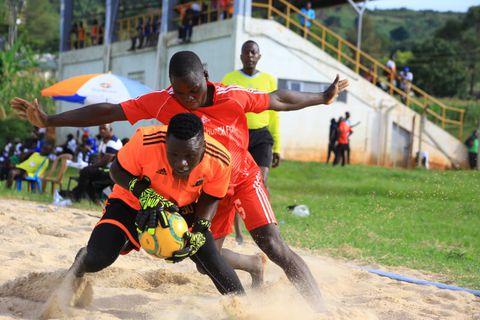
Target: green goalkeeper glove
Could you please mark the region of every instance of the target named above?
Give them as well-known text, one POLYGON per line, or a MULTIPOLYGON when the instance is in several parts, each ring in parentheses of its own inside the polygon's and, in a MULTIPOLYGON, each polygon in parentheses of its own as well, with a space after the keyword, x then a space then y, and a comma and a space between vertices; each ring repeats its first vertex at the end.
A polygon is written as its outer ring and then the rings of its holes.
POLYGON ((154 191, 153 189, 149 188, 150 184, 150 180, 146 175, 143 179, 139 180, 136 177, 129 182, 129 189, 139 200, 141 208, 137 215, 136 219, 137 231, 140 233, 147 229, 149 233, 153 235, 159 222, 163 228, 167 228, 169 225, 168 218, 165 211, 172 212, 178 212, 178 207, 168 200, 154 191))
POLYGON ((173 252, 172 257, 166 259, 167 262, 176 263, 180 262, 180 261, 197 253, 198 250, 205 244, 206 240, 206 234, 211 226, 211 222, 205 219, 201 219, 193 224, 192 232, 186 231, 183 237, 186 243, 186 245, 183 249, 173 252))

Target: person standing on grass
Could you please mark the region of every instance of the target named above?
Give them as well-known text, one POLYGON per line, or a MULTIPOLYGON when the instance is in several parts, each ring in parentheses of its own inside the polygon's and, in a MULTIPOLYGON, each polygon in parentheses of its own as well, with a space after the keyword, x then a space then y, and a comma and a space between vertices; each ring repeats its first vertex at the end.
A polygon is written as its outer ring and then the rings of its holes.
POLYGON ((340 117, 338 124, 338 129, 339 135, 338 133, 337 148, 337 156, 333 164, 334 166, 338 164, 341 158, 342 166, 344 166, 347 162, 348 164, 347 158, 347 154, 349 139, 349 137, 353 132, 349 125, 348 125, 343 117, 340 117))
MULTIPOLYGON (((279 116, 277 112, 272 110, 267 110, 260 113, 246 113, 247 123, 249 131, 249 141, 248 150, 261 170, 263 181, 268 191, 268 185, 267 183, 270 167, 275 168, 279 166, 280 160, 280 139, 279 116)), ((256 69, 257 64, 261 57, 259 46, 255 41, 249 40, 242 45, 240 59, 244 68, 240 70, 236 70, 226 74, 221 82, 226 85, 238 85, 245 88, 258 90, 264 92, 274 92, 277 88, 277 80, 269 74, 256 69)), ((240 243, 244 242, 240 231, 241 230, 240 219, 237 212, 235 219, 236 240, 240 243)))
POLYGON ((337 157, 336 154, 336 147, 338 136, 338 128, 336 120, 332 117, 329 129, 329 139, 326 164, 327 163, 328 164, 332 153, 334 156, 334 162, 337 157))
POLYGON ((478 130, 474 130, 470 136, 469 136, 465 142, 465 144, 467 147, 468 153, 468 157, 470 169, 475 170, 477 170, 478 155, 479 147, 478 130))
MULTIPOLYGON (((26 119, 40 127, 55 126, 74 126, 78 127, 91 126, 101 123, 129 120, 133 124, 140 120, 155 118, 166 125, 174 115, 184 112, 194 113, 201 118, 206 132, 225 146, 232 156, 232 175, 227 196, 221 200, 213 220, 211 229, 218 247, 222 248, 225 237, 231 233, 235 212, 245 212, 245 224, 255 242, 269 258, 283 269, 287 277, 315 311, 325 311, 319 288, 310 270, 303 259, 294 252, 282 239, 263 181, 260 170, 248 152, 248 130, 245 112, 261 112, 269 109, 279 111, 293 111, 316 105, 333 103, 341 92, 348 88, 348 80, 340 80, 339 74, 329 87, 322 93, 299 92, 285 89, 268 93, 210 82, 199 57, 191 51, 179 51, 171 57, 169 67, 170 87, 161 91, 156 91, 120 104, 100 103, 54 115, 46 115, 36 100, 32 103, 20 98, 12 99, 11 104, 19 116, 26 119)), ((240 255, 228 249, 222 249, 222 254, 233 268, 251 272, 258 264, 260 257, 240 255)))

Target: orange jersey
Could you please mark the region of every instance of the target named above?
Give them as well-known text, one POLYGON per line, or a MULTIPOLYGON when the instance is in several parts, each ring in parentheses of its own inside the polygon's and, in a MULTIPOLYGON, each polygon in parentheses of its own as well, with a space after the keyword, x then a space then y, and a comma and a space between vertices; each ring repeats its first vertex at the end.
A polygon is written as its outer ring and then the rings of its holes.
MULTIPOLYGON (((203 159, 191 172, 188 179, 182 180, 174 177, 167 158, 166 145, 166 138, 167 126, 151 126, 138 129, 131 139, 117 154, 118 161, 123 168, 132 174, 139 177, 148 176, 151 181, 151 187, 158 193, 178 206, 183 206, 195 202, 202 192, 218 198, 223 198, 227 191, 231 176, 230 153, 219 142, 205 134, 206 148, 203 159)), ((116 184, 109 198, 121 199, 134 209, 140 210, 139 201, 132 193, 116 184)))
POLYGON ((267 110, 270 103, 269 94, 255 90, 242 88, 234 85, 227 86, 219 83, 208 82, 208 86, 214 86, 213 106, 201 107, 195 111, 191 111, 182 106, 173 96, 173 89, 170 87, 164 90, 150 93, 121 103, 122 108, 129 122, 133 124, 140 120, 154 118, 167 125, 174 115, 184 112, 192 112, 201 118, 205 128, 205 132, 218 141, 232 154, 232 183, 235 184, 242 173, 246 172, 248 164, 246 158, 250 156, 248 152, 249 135, 245 113, 250 112, 259 113, 267 110))
POLYGON ((348 144, 349 142, 349 136, 352 131, 351 127, 344 121, 341 121, 339 125, 339 134, 338 143, 341 144, 348 144))

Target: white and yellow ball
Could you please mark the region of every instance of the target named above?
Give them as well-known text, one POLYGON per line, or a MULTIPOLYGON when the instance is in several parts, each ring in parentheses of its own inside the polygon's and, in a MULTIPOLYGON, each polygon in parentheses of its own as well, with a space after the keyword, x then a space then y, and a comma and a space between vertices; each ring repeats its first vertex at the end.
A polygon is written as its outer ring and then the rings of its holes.
POLYGON ((169 227, 163 229, 160 224, 157 227, 154 235, 149 234, 147 230, 139 235, 139 241, 142 248, 148 253, 160 258, 166 258, 171 257, 174 251, 182 249, 184 245, 183 235, 188 229, 187 223, 181 215, 174 213, 166 212, 169 223, 169 227))

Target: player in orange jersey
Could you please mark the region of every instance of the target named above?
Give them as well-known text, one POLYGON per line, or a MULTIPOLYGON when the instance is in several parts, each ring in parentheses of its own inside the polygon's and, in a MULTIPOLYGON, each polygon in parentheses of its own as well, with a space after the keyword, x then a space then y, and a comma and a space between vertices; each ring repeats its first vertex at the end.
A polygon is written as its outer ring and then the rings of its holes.
POLYGON ((119 152, 111 167, 111 174, 116 183, 106 203, 103 215, 92 231, 87 247, 80 249, 72 269, 76 277, 80 278, 87 272, 97 272, 111 265, 118 258, 119 254, 126 254, 133 249, 138 251, 140 246, 136 229, 156 228, 159 221, 163 227, 168 227, 168 219, 163 218, 164 212, 195 204, 194 212, 179 211, 193 230, 184 236, 187 242, 186 248, 173 253, 173 257, 166 260, 176 261, 189 257, 209 276, 221 294, 243 294, 244 290, 237 275, 232 268, 219 253, 209 230, 210 222, 217 208, 219 200, 224 197, 228 189, 231 173, 230 154, 221 144, 204 133, 203 125, 200 118, 190 113, 180 113, 171 119, 169 126, 156 126, 139 128, 128 143, 119 152))
MULTIPOLYGON (((12 99, 11 104, 20 117, 27 119, 38 127, 57 126, 67 126, 82 127, 97 125, 101 123, 126 120, 133 124, 142 119, 155 118, 163 123, 168 123, 175 114, 183 112, 191 112, 201 117, 206 132, 224 145, 232 157, 232 175, 228 194, 220 203, 212 224, 212 232, 220 248, 225 237, 230 233, 235 211, 245 213, 245 224, 256 243, 269 258, 283 269, 289 279, 315 310, 324 310, 319 289, 313 276, 303 259, 291 250, 281 237, 262 179, 260 170, 248 152, 248 131, 245 112, 261 112, 269 109, 279 111, 297 110, 316 105, 333 103, 340 92, 348 88, 348 80, 340 80, 338 75, 324 93, 308 93, 282 89, 267 93, 209 82, 201 61, 197 55, 190 51, 180 51, 173 55, 170 61, 169 72, 171 87, 161 91, 156 91, 120 104, 101 103, 54 115, 46 115, 36 100, 32 103, 19 98, 12 99)), ((249 271, 257 262, 254 256, 245 257, 223 248, 222 254, 233 268, 249 271)))

